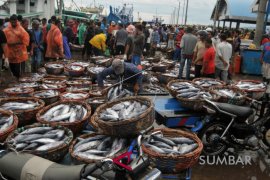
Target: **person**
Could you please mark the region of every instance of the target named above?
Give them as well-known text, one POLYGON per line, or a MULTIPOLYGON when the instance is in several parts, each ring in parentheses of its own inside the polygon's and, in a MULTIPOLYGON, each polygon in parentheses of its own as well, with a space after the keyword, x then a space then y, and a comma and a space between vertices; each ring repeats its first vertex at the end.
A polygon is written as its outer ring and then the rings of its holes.
POLYGON ((107 32, 108 33, 107 40, 106 44, 107 44, 110 50, 110 54, 113 55, 115 55, 114 43, 115 41, 115 34, 118 29, 118 27, 115 22, 116 21, 112 21, 111 24, 108 29, 107 32))
POLYGON ((20 78, 23 73, 24 73, 25 69, 25 63, 28 59, 27 46, 29 45, 29 41, 30 39, 29 35, 25 30, 20 24, 17 19, 17 15, 13 14, 10 18, 10 22, 8 26, 8 27, 3 30, 7 39, 7 52, 8 52, 6 57, 8 58, 10 69, 11 71, 15 77, 20 78))
POLYGON ((55 60, 59 59, 64 58, 63 40, 63 37, 61 32, 58 26, 60 24, 60 20, 56 19, 55 22, 53 20, 52 23, 50 25, 50 30, 49 30, 46 38, 47 44, 47 46, 46 57, 51 60, 55 60))
POLYGON ((128 60, 126 61, 131 62, 132 56, 131 56, 133 51, 134 43, 134 42, 135 26, 131 25, 129 25, 126 29, 128 33, 128 35, 125 46, 125 51, 124 60, 128 60))
POLYGON ((84 43, 84 47, 82 53, 82 59, 84 59, 85 54, 87 55, 87 59, 89 59, 89 58, 92 54, 92 46, 89 42, 95 35, 95 29, 94 27, 95 25, 93 21, 92 21, 90 22, 89 23, 87 29, 84 43))
POLYGON ((155 56, 155 51, 156 53, 157 46, 160 42, 160 35, 158 31, 158 27, 154 26, 153 28, 153 32, 151 38, 151 45, 150 54, 151 56, 155 56))
POLYGON ((115 55, 121 55, 125 53, 124 50, 125 52, 125 46, 128 35, 127 31, 124 29, 124 25, 122 24, 117 25, 119 26, 119 29, 116 34, 115 40, 116 48, 115 47, 116 51, 115 55))
POLYGON ((215 32, 213 32, 212 28, 208 27, 210 28, 206 28, 205 32, 206 30, 208 33, 208 37, 211 38, 213 47, 215 50, 217 45, 218 44, 220 43, 220 40, 217 34, 215 37, 215 32))
POLYGON ((125 62, 119 59, 115 59, 110 67, 105 69, 100 73, 97 76, 98 86, 101 88, 103 88, 104 84, 103 82, 106 77, 110 75, 115 75, 118 79, 120 81, 132 85, 135 94, 136 94, 142 90, 142 73, 134 64, 125 62))
POLYGON ((46 53, 45 53, 47 49, 46 36, 47 38, 47 24, 48 26, 47 21, 47 20, 48 19, 44 18, 42 20, 42 27, 41 25, 42 30, 42 34, 43 48, 44 49, 43 54, 43 60, 46 61, 47 61, 47 58, 45 57, 46 53))
POLYGON ((269 38, 268 34, 266 34, 262 36, 261 46, 262 44, 262 47, 265 43, 269 42, 269 38))
POLYGON ((82 21, 79 26, 78 29, 78 41, 80 46, 81 44, 81 47, 84 43, 85 36, 84 36, 86 31, 86 27, 87 28, 84 22, 82 21))
POLYGON ((23 17, 21 24, 22 26, 28 34, 30 38, 29 39, 29 46, 28 44, 27 49, 29 60, 28 59, 25 63, 25 72, 30 73, 31 71, 31 58, 33 55, 33 45, 34 41, 32 33, 32 31, 28 29, 29 25, 29 20, 24 18, 23 17))
POLYGON ((211 78, 215 78, 215 50, 212 44, 212 40, 209 38, 208 37, 205 41, 206 52, 205 53, 203 57, 203 63, 201 73, 203 76, 204 77, 211 78))
POLYGON ((1 65, 0 67, 2 68, 1 71, 6 69, 6 67, 7 69, 9 65, 7 64, 9 64, 8 61, 7 46, 7 40, 5 34, 1 28, 0 31, 0 61, 1 65))
POLYGON ((206 39, 208 34, 206 34, 208 33, 204 31, 200 31, 198 32, 199 40, 196 45, 194 50, 193 61, 194 65, 195 63, 195 78, 199 78, 201 75, 201 71, 203 63, 203 57, 206 50, 205 43, 205 39, 206 39))
POLYGON ((137 24, 135 27, 136 31, 135 29, 134 44, 134 46, 132 54, 132 63, 136 65, 137 67, 142 68, 140 67, 141 65, 141 60, 143 53, 145 41, 145 39, 142 29, 143 31, 142 26, 141 24, 137 24))
POLYGON ((221 43, 218 44, 216 50, 215 67, 215 77, 218 78, 227 83, 229 66, 232 55, 232 46, 231 44, 227 42, 227 37, 224 33, 220 35, 221 43))
POLYGON ((174 55, 173 60, 178 61, 182 60, 181 59, 181 47, 180 49, 181 40, 185 32, 184 31, 183 27, 180 27, 175 40, 176 42, 174 55))
POLYGON ((74 21, 72 20, 68 20, 66 24, 67 24, 67 25, 63 33, 63 35, 64 33, 67 39, 68 43, 74 43, 75 37, 74 30, 73 32, 74 28, 73 30, 74 25, 74 21))
POLYGON ((41 66, 42 60, 42 54, 44 50, 43 45, 43 36, 42 31, 39 26, 40 24, 38 20, 34 20, 32 23, 32 29, 33 27, 32 33, 33 41, 33 47, 32 64, 32 72, 36 72, 39 67, 41 66))
POLYGON ((151 42, 153 30, 152 25, 151 27, 148 23, 146 26, 146 30, 147 29, 149 33, 149 37, 147 38, 145 47, 146 49, 146 55, 149 56, 150 54, 149 55, 151 47, 151 42))
POLYGON ((181 42, 180 46, 181 50, 182 57, 180 62, 179 73, 179 79, 181 79, 183 74, 184 66, 185 68, 185 63, 187 64, 186 71, 186 79, 189 80, 190 78, 190 70, 192 62, 194 49, 196 45, 197 41, 197 37, 192 34, 193 30, 193 28, 191 27, 187 27, 186 32, 183 36, 181 42))
POLYGON ((262 69, 263 79, 265 83, 266 81, 269 85, 270 79, 270 42, 266 42, 263 46, 263 49, 262 54, 260 60, 260 61, 262 65, 262 69))
POLYGON ((233 47, 234 53, 236 56, 240 54, 240 47, 241 43, 240 32, 241 31, 237 30, 234 32, 233 47))
POLYGON ((106 35, 102 32, 104 31, 98 31, 100 32, 96 32, 96 35, 88 42, 92 45, 94 54, 95 56, 99 56, 103 55, 106 49, 106 35))

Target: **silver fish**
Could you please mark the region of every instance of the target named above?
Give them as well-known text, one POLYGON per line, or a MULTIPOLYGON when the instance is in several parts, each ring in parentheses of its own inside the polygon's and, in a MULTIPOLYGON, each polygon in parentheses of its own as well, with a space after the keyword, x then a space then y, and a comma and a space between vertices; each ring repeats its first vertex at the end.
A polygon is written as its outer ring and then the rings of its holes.
POLYGON ((6 110, 10 110, 14 111, 19 110, 26 110, 33 109, 38 106, 39 106, 39 103, 37 102, 29 101, 21 103, 23 102, 17 102, 13 101, 15 102, 10 102, 2 104, 0 107, 1 108, 6 110))

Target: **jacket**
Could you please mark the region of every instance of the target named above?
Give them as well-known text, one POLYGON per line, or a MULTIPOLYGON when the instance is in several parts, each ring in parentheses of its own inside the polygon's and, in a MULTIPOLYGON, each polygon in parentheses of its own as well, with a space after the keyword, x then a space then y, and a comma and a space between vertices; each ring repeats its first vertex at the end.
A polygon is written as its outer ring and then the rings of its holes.
POLYGON ((47 46, 46 57, 51 58, 63 58, 64 56, 63 43, 63 39, 62 34, 60 30, 56 25, 52 24, 51 23, 51 28, 48 32, 47 37, 47 46))
POLYGON ((91 45, 100 50, 105 51, 106 49, 106 43, 105 45, 106 41, 106 35, 102 33, 101 34, 95 35, 89 42, 91 45))
POLYGON ((20 63, 25 61, 28 60, 27 46, 29 45, 29 39, 30 39, 29 35, 19 23, 18 22, 16 28, 13 28, 10 23, 9 23, 8 27, 3 30, 7 39, 7 54, 10 63, 20 63))

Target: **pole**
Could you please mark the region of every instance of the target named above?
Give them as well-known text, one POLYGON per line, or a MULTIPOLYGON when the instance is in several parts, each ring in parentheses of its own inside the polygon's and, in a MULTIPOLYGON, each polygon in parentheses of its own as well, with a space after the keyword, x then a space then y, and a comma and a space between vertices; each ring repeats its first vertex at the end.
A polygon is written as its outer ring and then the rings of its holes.
POLYGON ((177 20, 177 25, 179 25, 179 19, 180 7, 180 0, 179 1, 178 11, 177 20))
POLYGON ((184 18, 185 12, 186 0, 184 0, 183 10, 182 15, 182 24, 184 24, 184 18))
POLYGON ((59 11, 59 16, 62 18, 63 4, 63 0, 60 0, 59 11))
POLYGON ((216 28, 216 23, 218 19, 218 12, 219 8, 220 0, 217 0, 216 7, 215 8, 214 21, 213 30, 217 29, 216 28))
POLYGON ((255 34, 254 43, 258 48, 260 45, 260 44, 262 37, 264 29, 264 25, 265 15, 266 7, 268 0, 260 0, 259 2, 259 6, 257 14, 256 29, 255 34))
POLYGON ((185 26, 187 24, 187 20, 188 12, 189 0, 187 0, 186 7, 185 21, 185 26))

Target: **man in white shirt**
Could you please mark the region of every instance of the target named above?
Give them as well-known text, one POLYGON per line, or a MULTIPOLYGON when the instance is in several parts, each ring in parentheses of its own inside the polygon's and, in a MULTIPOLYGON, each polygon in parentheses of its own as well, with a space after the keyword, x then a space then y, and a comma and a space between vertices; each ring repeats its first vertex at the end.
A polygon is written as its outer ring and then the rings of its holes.
POLYGON ((151 41, 153 30, 152 25, 151 27, 148 23, 146 26, 146 28, 147 28, 149 33, 149 37, 147 38, 146 45, 146 53, 148 57, 150 51, 151 45, 151 41))
POLYGON ((220 37, 221 43, 218 44, 216 48, 216 52, 215 67, 216 65, 215 76, 216 78, 220 78, 222 81, 227 82, 228 75, 228 71, 230 62, 232 55, 232 45, 226 41, 227 37, 225 34, 221 34, 220 37))

